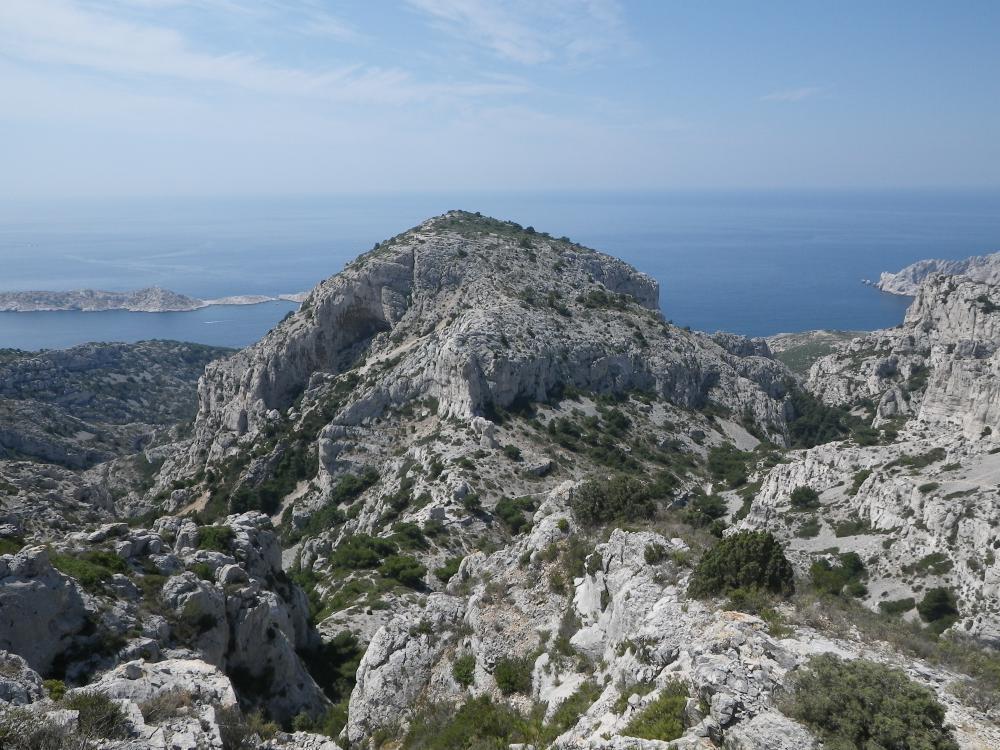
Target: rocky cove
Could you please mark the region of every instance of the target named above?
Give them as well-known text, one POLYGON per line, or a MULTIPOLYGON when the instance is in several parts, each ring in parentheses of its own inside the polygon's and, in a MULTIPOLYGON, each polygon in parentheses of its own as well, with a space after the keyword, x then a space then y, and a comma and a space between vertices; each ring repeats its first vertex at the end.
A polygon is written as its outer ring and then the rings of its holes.
POLYGON ((793 372, 762 339, 685 330, 662 318, 657 282, 616 258, 514 223, 456 210, 384 241, 304 296, 300 308, 251 347, 235 352, 147 344, 4 356, 0 518, 0 746, 69 748, 532 748, 785 750, 844 746, 874 732, 884 747, 986 749, 1000 746, 1000 606, 997 352, 1000 344, 1000 290, 992 280, 931 273, 922 279, 901 327, 830 339, 793 372), (891 696, 864 708, 816 706, 810 694, 891 696))

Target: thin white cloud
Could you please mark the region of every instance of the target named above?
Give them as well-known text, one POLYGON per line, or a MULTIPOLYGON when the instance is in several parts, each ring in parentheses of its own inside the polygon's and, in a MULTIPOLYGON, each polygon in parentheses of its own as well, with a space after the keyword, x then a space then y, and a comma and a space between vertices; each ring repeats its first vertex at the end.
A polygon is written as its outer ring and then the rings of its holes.
POLYGON ((798 102, 815 96, 822 93, 824 89, 822 87, 810 86, 802 87, 775 91, 760 97, 760 101, 777 102, 798 102))
MULTIPOLYGON (((34 64, 61 65, 122 77, 154 76, 192 83, 215 84, 278 95, 302 96, 319 100, 369 102, 396 104, 442 96, 474 96, 521 92, 525 86, 510 79, 468 83, 427 84, 416 81, 405 69, 350 64, 324 69, 306 69, 273 64, 256 56, 238 52, 213 53, 195 49, 181 33, 169 27, 122 18, 108 11, 89 10, 66 0, 3 0, 0 4, 0 55, 34 64)), ((180 2, 185 0, 139 0, 142 4, 180 2)), ((230 0, 191 0, 218 3, 230 0)), ((334 32, 327 19, 326 33, 334 32)))
POLYGON ((407 0, 409 5, 428 16, 435 27, 459 40, 479 45, 499 57, 519 64, 532 65, 557 61, 576 62, 593 58, 612 50, 629 46, 617 0, 514 0, 505 4, 490 0, 407 0))

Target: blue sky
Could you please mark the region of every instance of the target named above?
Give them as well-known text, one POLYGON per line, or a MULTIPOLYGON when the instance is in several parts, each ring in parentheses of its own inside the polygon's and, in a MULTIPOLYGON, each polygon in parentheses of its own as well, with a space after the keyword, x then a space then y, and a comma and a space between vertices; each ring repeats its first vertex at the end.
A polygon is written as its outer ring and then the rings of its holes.
POLYGON ((0 0, 0 196, 272 194, 401 190, 980 187, 1000 184, 1000 2, 855 2, 690 2, 675 0, 112 0, 0 0))

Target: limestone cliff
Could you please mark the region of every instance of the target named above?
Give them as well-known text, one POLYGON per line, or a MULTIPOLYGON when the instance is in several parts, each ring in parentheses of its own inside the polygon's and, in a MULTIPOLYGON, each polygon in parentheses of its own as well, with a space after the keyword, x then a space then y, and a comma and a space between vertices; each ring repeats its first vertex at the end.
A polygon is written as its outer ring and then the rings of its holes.
POLYGON ((915 296, 922 283, 933 274, 953 276, 959 275, 974 281, 984 282, 993 285, 1000 284, 1000 252, 987 255, 977 256, 959 260, 946 260, 932 259, 919 261, 897 272, 883 272, 875 286, 882 291, 898 295, 915 296))

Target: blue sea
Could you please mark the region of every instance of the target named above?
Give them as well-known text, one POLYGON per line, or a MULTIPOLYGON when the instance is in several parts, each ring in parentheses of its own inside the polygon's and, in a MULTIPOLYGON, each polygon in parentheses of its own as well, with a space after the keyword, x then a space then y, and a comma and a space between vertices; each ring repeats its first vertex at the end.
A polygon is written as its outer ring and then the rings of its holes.
MULTIPOLYGON (((1000 250, 1000 191, 927 191, 863 191, 460 193, 384 194, 318 197, 88 200, 8 203, 0 206, 0 290, 132 289, 156 284, 200 299, 239 294, 275 294, 306 291, 372 245, 447 209, 460 208, 517 221, 619 256, 660 280, 663 313, 676 323, 707 331, 726 330, 755 336, 820 328, 866 330, 899 324, 909 300, 880 293, 860 282, 926 257, 958 258, 1000 250)), ((295 305, 272 303, 245 307, 213 307, 186 313, 70 312, 0 313, 0 347, 31 349, 67 347, 84 341, 125 341, 166 338, 237 347, 255 342, 295 305)))

